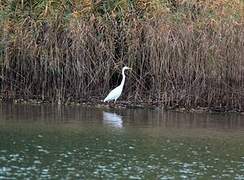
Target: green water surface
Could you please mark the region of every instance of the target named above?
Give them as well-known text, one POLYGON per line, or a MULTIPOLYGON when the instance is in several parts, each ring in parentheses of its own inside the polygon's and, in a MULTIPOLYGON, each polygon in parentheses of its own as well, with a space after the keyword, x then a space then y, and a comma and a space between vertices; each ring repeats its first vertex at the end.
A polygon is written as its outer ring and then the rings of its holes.
POLYGON ((242 116, 234 114, 198 114, 167 112, 157 110, 141 109, 137 110, 119 109, 102 109, 89 107, 38 105, 0 105, 0 179, 244 179, 244 120, 242 116))

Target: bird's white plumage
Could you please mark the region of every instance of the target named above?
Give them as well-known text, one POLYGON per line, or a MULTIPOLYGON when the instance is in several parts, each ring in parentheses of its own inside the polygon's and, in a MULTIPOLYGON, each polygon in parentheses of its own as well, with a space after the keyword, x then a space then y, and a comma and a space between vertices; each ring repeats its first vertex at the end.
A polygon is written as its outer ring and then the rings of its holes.
POLYGON ((114 100, 116 101, 119 96, 120 96, 122 92, 122 88, 123 87, 119 86, 117 87, 110 92, 104 100, 104 102, 114 100))
POLYGON ((131 68, 124 66, 126 67, 123 67, 122 71, 122 75, 123 77, 121 82, 120 85, 111 91, 104 100, 104 102, 109 101, 115 100, 116 101, 118 99, 122 92, 125 81, 125 76, 124 71, 127 69, 131 69, 131 68))

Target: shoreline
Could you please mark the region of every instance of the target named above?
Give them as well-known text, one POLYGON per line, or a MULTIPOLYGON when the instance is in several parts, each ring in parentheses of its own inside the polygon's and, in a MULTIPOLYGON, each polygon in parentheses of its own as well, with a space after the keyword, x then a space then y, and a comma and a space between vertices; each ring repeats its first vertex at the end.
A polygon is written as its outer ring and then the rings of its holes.
POLYGON ((226 109, 226 107, 209 107, 199 106, 195 107, 171 106, 166 106, 165 107, 163 103, 155 102, 142 102, 124 101, 122 100, 115 103, 112 102, 108 103, 104 103, 102 100, 100 101, 96 98, 89 100, 85 99, 70 101, 68 101, 64 103, 53 102, 49 100, 33 99, 20 99, 22 98, 14 99, 5 99, 4 97, 0 97, 0 103, 3 104, 22 104, 37 105, 41 105, 50 104, 60 106, 58 105, 67 106, 75 106, 94 107, 98 108, 119 109, 152 109, 156 110, 157 109, 161 109, 165 111, 179 112, 184 113, 221 113, 219 114, 228 113, 234 113, 242 115, 244 115, 244 111, 240 111, 236 109, 226 109))

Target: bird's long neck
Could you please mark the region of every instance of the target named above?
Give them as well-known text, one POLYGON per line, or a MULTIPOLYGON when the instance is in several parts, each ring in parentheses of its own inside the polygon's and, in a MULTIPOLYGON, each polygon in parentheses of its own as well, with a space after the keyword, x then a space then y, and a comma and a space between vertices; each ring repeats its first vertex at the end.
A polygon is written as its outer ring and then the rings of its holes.
POLYGON ((122 75, 123 77, 121 82, 120 85, 121 86, 123 87, 125 82, 125 73, 124 72, 125 70, 123 68, 122 73, 122 75))

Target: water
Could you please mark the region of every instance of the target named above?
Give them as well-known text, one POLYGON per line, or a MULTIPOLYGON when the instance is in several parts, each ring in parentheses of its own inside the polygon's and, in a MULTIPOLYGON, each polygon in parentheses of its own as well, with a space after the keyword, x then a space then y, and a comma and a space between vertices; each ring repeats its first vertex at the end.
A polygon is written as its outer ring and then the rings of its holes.
POLYGON ((35 105, 0 105, 0 179, 244 179, 244 117, 236 114, 199 114, 168 112, 146 109, 107 109, 87 107, 69 106, 35 105))

